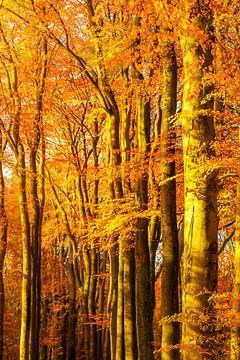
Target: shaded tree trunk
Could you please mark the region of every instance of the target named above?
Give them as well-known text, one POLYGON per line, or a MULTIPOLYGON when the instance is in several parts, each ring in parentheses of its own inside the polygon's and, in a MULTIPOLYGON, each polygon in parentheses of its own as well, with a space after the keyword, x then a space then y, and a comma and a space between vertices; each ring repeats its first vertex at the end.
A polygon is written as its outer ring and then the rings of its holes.
MULTIPOLYGON (((148 238, 148 219, 144 217, 138 217, 136 227, 135 250, 135 293, 136 315, 136 327, 137 335, 138 357, 139 360, 149 359, 149 360, 153 359, 153 340, 152 317, 153 313, 152 304, 151 281, 152 278, 151 273, 150 258, 148 238)), ((146 161, 149 150, 150 142, 150 112, 149 103, 144 96, 139 95, 137 107, 137 147, 138 151, 137 160, 139 166, 141 170, 140 178, 136 183, 135 195, 136 197, 136 202, 140 210, 143 211, 147 209, 148 199, 148 174, 146 161)), ((137 77, 139 78, 139 73, 137 73, 137 77)))
MULTIPOLYGON (((107 115, 107 150, 108 172, 109 194, 110 200, 118 199, 122 198, 123 194, 122 184, 120 176, 116 174, 118 170, 117 168, 121 162, 120 153, 119 130, 119 113, 116 107, 115 113, 111 113, 107 115)), ((113 235, 111 240, 113 243, 111 251, 110 249, 111 283, 110 287, 111 295, 111 302, 110 325, 110 333, 111 355, 111 359, 116 360, 117 333, 117 313, 118 291, 118 281, 119 263, 118 248, 116 240, 117 240, 117 237, 113 235)))
MULTIPOLYGON (((176 108, 177 74, 176 58, 173 44, 168 43, 166 47, 166 55, 164 60, 162 107, 161 136, 161 154, 162 158, 161 175, 161 180, 163 183, 161 187, 161 199, 160 203, 161 211, 162 250, 163 254, 162 269, 161 302, 161 314, 163 318, 171 316, 179 312, 178 305, 178 272, 179 268, 178 249, 178 237, 176 211, 176 192, 175 167, 175 160, 170 158, 174 156, 175 137, 174 130, 176 108)), ((161 339, 162 348, 161 359, 166 360, 177 360, 179 357, 179 350, 168 348, 179 343, 180 331, 178 322, 171 320, 162 324, 162 341, 161 339)))
MULTIPOLYGON (((236 212, 235 233, 234 238, 235 236, 235 273, 233 293, 233 310, 236 315, 236 319, 238 319, 238 315, 240 312, 240 182, 238 182, 237 189, 236 205, 237 207, 236 212)), ((240 321, 234 319, 232 320, 237 322, 233 325, 231 333, 231 360, 240 360, 240 321)), ((240 142, 240 129, 239 131, 239 144, 240 142)))
POLYGON ((41 243, 42 229, 43 211, 45 200, 45 183, 44 178, 45 156, 45 145, 43 133, 42 117, 43 105, 43 96, 45 88, 45 84, 47 60, 47 43, 45 38, 40 41, 40 63, 41 61, 40 72, 38 75, 36 103, 36 112, 33 127, 34 138, 31 144, 29 166, 31 174, 30 183, 30 199, 33 211, 31 231, 32 258, 31 271, 31 324, 30 337, 31 359, 38 360, 39 356, 40 313, 41 281, 41 243), (39 169, 37 169, 37 158, 40 142, 42 140, 40 159, 39 169))
MULTIPOLYGON (((66 358, 67 360, 71 360, 75 359, 75 355, 76 333, 77 316, 76 305, 76 283, 74 273, 73 264, 71 263, 69 266, 68 272, 69 284, 69 306, 68 310, 67 329, 67 339, 66 358)), ((69 252, 70 252, 69 256, 71 261, 72 263, 73 252, 71 245, 69 247, 69 252)))

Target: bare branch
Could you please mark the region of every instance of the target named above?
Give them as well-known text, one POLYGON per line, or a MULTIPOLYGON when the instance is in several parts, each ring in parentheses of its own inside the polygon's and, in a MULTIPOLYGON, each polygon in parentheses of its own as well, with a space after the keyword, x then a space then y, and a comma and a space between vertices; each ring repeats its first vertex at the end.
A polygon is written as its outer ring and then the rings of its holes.
POLYGON ((230 234, 223 242, 219 250, 218 251, 218 255, 220 255, 224 250, 225 246, 231 239, 235 233, 235 229, 234 231, 230 233, 230 234))

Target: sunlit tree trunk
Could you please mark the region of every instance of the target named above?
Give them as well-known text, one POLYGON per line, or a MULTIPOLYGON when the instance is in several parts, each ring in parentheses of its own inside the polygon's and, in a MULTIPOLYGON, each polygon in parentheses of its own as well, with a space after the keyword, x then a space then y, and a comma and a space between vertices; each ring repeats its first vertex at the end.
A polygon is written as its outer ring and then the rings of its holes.
POLYGON ((184 76, 184 87, 182 111, 183 148, 184 162, 184 204, 185 208, 184 219, 184 259, 183 292, 182 306, 185 319, 182 330, 182 341, 188 348, 183 350, 183 360, 199 359, 203 357, 199 352, 200 346, 211 336, 211 332, 214 328, 214 323, 212 307, 208 300, 217 285, 217 230, 218 224, 216 199, 215 174, 211 167, 210 161, 213 156, 212 143, 214 139, 214 129, 211 98, 212 86, 204 83, 204 76, 212 63, 211 46, 212 16, 208 5, 204 6, 202 1, 184 7, 185 12, 183 17, 181 37, 181 43, 183 54, 184 76), (205 325, 205 338, 200 339, 203 334, 198 318, 203 313, 209 316, 207 329, 205 325), (197 35, 197 30, 206 37, 203 49, 197 35))
POLYGON ((21 223, 22 239, 23 266, 22 273, 22 305, 21 322, 20 345, 20 360, 28 360, 29 352, 30 321, 31 297, 31 247, 30 225, 27 206, 26 185, 26 177, 25 156, 23 146, 19 143, 17 150, 17 169, 19 185, 19 202, 21 223))
MULTIPOLYGON (((175 167, 175 160, 170 158, 174 156, 175 137, 174 130, 176 107, 177 77, 176 59, 174 47, 170 42, 165 47, 166 53, 163 65, 163 83, 162 106, 161 137, 161 154, 162 158, 161 175, 162 186, 161 187, 161 199, 160 203, 161 211, 162 253, 163 251, 162 272, 161 299, 161 314, 163 318, 174 315, 178 313, 178 271, 179 267, 178 252, 178 239, 176 209, 176 194, 175 167)), ((175 359, 179 359, 179 350, 168 348, 179 343, 179 323, 175 321, 171 320, 162 324, 162 346, 163 350, 160 357, 165 360, 175 359)))
MULTIPOLYGON (((4 260, 6 252, 7 241, 8 221, 5 209, 5 190, 3 170, 2 162, 0 159, 0 359, 3 359, 3 355, 4 333, 4 312, 5 308, 4 297, 4 280, 3 278, 4 260)), ((0 130, 0 155, 2 158, 3 152, 2 133, 0 130)))

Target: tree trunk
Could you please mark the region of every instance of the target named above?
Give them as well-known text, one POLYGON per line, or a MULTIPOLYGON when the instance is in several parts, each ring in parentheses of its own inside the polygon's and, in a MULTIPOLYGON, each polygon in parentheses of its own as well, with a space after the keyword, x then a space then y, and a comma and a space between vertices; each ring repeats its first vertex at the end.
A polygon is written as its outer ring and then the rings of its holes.
POLYGON ((129 247, 124 248, 124 280, 123 278, 124 284, 124 338, 125 360, 134 360, 138 359, 137 342, 136 330, 135 297, 135 289, 134 285, 135 279, 135 267, 134 250, 131 243, 128 241, 129 247))
POLYGON ((124 360, 125 358, 124 341, 124 330, 125 332, 124 325, 124 285, 124 276, 123 278, 124 273, 124 269, 123 248, 123 241, 122 236, 119 240, 119 255, 118 260, 119 258, 118 280, 118 286, 117 307, 117 318, 116 339, 116 360, 124 360))
MULTIPOLYGON (((163 259, 162 266, 161 304, 161 313, 162 317, 168 317, 178 313, 178 272, 179 268, 178 249, 178 239, 176 209, 176 192, 175 167, 175 160, 170 158, 174 156, 175 137, 174 130, 176 107, 177 75, 176 61, 174 45, 168 43, 166 47, 167 52, 164 63, 163 82, 162 109, 161 134, 161 154, 162 158, 161 175, 161 180, 163 183, 161 187, 161 222, 163 259)), ((163 319, 162 330, 162 347, 161 360, 177 360, 179 357, 179 350, 168 348, 179 343, 179 323, 175 321, 171 320, 165 323, 163 319)))
MULTIPOLYGON (((137 220, 135 244, 135 293, 136 315, 137 344, 138 346, 138 360, 150 359, 149 360, 153 359, 153 340, 152 317, 153 314, 151 292, 151 278, 150 258, 148 240, 148 219, 144 217, 139 217, 137 220)), ((150 137, 150 111, 149 104, 146 100, 145 97, 139 94, 137 109, 137 144, 138 150, 137 161, 141 171, 140 178, 136 183, 136 188, 135 192, 136 196, 136 201, 140 210, 142 211, 147 209, 148 197, 148 176, 147 167, 145 162, 147 153, 149 151, 150 137)))
MULTIPOLYGON (((121 234, 119 241, 119 272, 122 276, 119 276, 119 286, 120 290, 119 295, 120 301, 118 305, 118 311, 121 304, 122 310, 118 312, 122 315, 118 320, 122 322, 118 326, 121 333, 121 354, 118 355, 119 360, 133 360, 137 359, 137 347, 136 326, 135 303, 135 270, 133 241, 131 232, 125 234, 121 234)), ((124 99, 121 115, 121 138, 122 180, 124 196, 127 198, 131 192, 131 186, 129 178, 128 165, 130 158, 130 149, 131 145, 130 140, 130 126, 131 108, 128 99, 124 99)), ((126 86, 128 86, 128 68, 123 70, 124 81, 126 81, 126 86)))
POLYGON ((98 360, 97 345, 97 328, 95 323, 96 307, 95 301, 96 295, 96 278, 95 276, 97 272, 96 261, 97 261, 96 257, 96 253, 93 242, 91 245, 90 255, 91 273, 89 287, 89 296, 88 307, 89 321, 91 322, 90 327, 90 341, 89 356, 90 360, 98 360))
POLYGON ((36 156, 36 151, 31 149, 30 154, 30 166, 29 166, 31 173, 31 187, 30 194, 32 207, 33 211, 32 222, 32 240, 31 273, 31 314, 30 337, 31 359, 38 359, 39 355, 38 349, 39 343, 39 329, 37 329, 37 317, 40 316, 36 314, 39 312, 40 314, 40 309, 37 304, 37 300, 41 294, 37 294, 37 278, 39 258, 39 239, 40 213, 40 209, 38 200, 37 187, 37 179, 36 156))
POLYGON ((40 308, 41 286, 41 238, 42 228, 43 210, 45 198, 44 177, 45 153, 45 145, 43 135, 42 122, 43 100, 43 96, 45 88, 45 84, 47 60, 47 42, 45 38, 43 38, 41 43, 40 56, 41 66, 38 74, 36 104, 36 111, 33 126, 34 139, 31 143, 29 167, 31 173, 30 184, 30 198, 33 211, 31 233, 32 237, 31 278, 31 314, 30 337, 31 359, 38 360, 39 356, 39 345, 40 323, 40 308), (42 139, 42 145, 40 157, 40 162, 39 175, 38 177, 37 160, 39 145, 42 139))
POLYGON ((211 333, 214 328, 214 322, 212 310, 208 300, 212 293, 217 288, 217 230, 218 224, 216 198, 215 174, 211 167, 210 160, 214 155, 211 145, 214 139, 214 130, 213 117, 211 112, 212 106, 211 99, 212 86, 204 84, 204 76, 212 62, 211 49, 211 27, 212 17, 208 5, 204 8, 202 2, 186 5, 185 14, 182 25, 181 42, 183 53, 184 75, 184 87, 182 113, 184 172, 184 204, 185 208, 184 221, 184 259, 183 292, 182 306, 185 319, 182 330, 182 342, 186 347, 183 352, 183 360, 202 359, 200 352, 202 346, 206 347, 206 340, 211 337, 211 333), (209 315, 207 331, 205 327, 205 337, 202 337, 203 333, 199 319, 202 314, 209 315), (201 43, 197 39, 197 32, 206 34, 205 49, 201 48, 201 43), (204 17, 198 15, 204 13, 204 17))
POLYGON ((21 321, 20 344, 20 360, 28 360, 29 354, 29 346, 30 324, 31 293, 31 264, 30 229, 30 225, 27 206, 26 187, 25 155, 23 147, 20 143, 18 146, 18 152, 17 156, 18 166, 19 194, 19 202, 21 223, 22 239, 23 264, 22 285, 22 306, 21 321))
MULTIPOLYGON (((4 199, 5 195, 4 191, 4 179, 2 166, 2 162, 0 159, 0 359, 3 359, 4 332, 4 305, 5 307, 4 298, 4 285, 3 274, 4 260, 6 252, 7 240, 8 225, 8 221, 5 209, 4 199)), ((0 141, 1 157, 3 152, 2 143, 2 134, 0 130, 0 141)))
MULTIPOLYGON (((111 113, 107 114, 107 150, 108 172, 109 194, 110 200, 118 199, 122 198, 123 194, 122 184, 120 176, 117 174, 118 168, 121 162, 120 153, 119 130, 119 113, 115 111, 115 113, 111 113)), ((116 360, 117 329, 117 312, 118 290, 118 276, 119 266, 118 247, 116 242, 117 238, 113 235, 111 240, 113 243, 112 249, 110 251, 111 279, 110 278, 111 284, 110 288, 111 294, 111 303, 110 326, 111 360, 116 360)))
POLYGON ((116 356, 116 352, 117 332, 117 309, 118 287, 118 279, 119 261, 117 253, 118 250, 116 245, 114 245, 113 249, 110 250, 110 267, 111 275, 110 282, 111 282, 109 290, 111 292, 110 309, 110 345, 111 357, 110 355, 111 360, 115 360, 116 356))
MULTIPOLYGON (((240 311, 240 182, 238 182, 237 191, 236 205, 237 207, 236 212, 235 233, 234 238, 235 236, 235 245, 236 243, 235 252, 235 276, 234 280, 233 299, 233 310, 236 315, 236 320, 240 311)), ((233 325, 231 333, 231 360, 240 360, 240 322, 236 321, 236 324, 233 325)), ((239 143, 240 141, 240 129, 239 131, 239 143)))
POLYGON ((67 350, 66 359, 69 360, 75 359, 75 355, 76 333, 77 316, 76 305, 76 283, 75 279, 73 266, 72 261, 72 257, 74 256, 72 248, 70 244, 69 249, 69 255, 71 262, 68 269, 69 289, 69 307, 68 311, 67 332, 67 350))

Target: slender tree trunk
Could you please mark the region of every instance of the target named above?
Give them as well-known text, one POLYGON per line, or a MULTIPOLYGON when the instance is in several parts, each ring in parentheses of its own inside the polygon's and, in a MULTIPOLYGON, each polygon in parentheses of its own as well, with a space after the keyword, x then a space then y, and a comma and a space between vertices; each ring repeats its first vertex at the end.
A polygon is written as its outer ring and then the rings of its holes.
POLYGON ((41 286, 41 236, 42 228, 43 210, 45 197, 44 190, 44 172, 45 148, 42 125, 43 96, 45 88, 45 84, 47 60, 47 43, 45 38, 42 38, 40 44, 40 58, 41 64, 40 71, 38 75, 36 103, 36 112, 33 127, 34 138, 31 144, 29 167, 31 175, 30 182, 30 199, 33 211, 31 229, 32 260, 31 267, 31 314, 30 337, 31 359, 38 360, 39 356, 39 345, 40 323, 40 308, 41 286), (39 173, 38 175, 37 162, 37 155, 40 143, 42 139, 42 145, 40 157, 40 164, 39 173))
MULTIPOLYGON (((6 252, 7 240, 8 225, 8 221, 5 209, 4 199, 5 195, 4 191, 4 179, 2 166, 2 162, 0 159, 0 359, 3 359, 4 331, 4 311, 5 307, 4 298, 4 285, 3 274, 4 260, 6 252)), ((0 130, 0 141, 1 157, 3 152, 2 143, 2 134, 0 130)))
POLYGON ((31 293, 31 264, 30 229, 30 225, 27 206, 26 187, 25 157, 23 146, 20 144, 18 147, 18 152, 17 156, 18 166, 19 194, 20 217, 21 219, 22 243, 23 261, 22 288, 22 306, 21 321, 20 344, 20 360, 28 360, 29 354, 29 346, 30 324, 31 293))
MULTIPOLYGON (((69 286, 69 307, 68 311, 67 332, 67 349, 66 358, 67 360, 71 360, 75 359, 75 355, 76 335, 77 313, 76 310, 76 285, 74 273, 73 265, 72 262, 69 266, 68 270, 69 286)), ((70 253, 69 256, 72 261, 73 254, 73 251, 71 246, 69 246, 70 253)))
POLYGON ((125 358, 124 341, 124 330, 125 332, 124 325, 124 288, 123 284, 124 278, 124 269, 123 248, 123 240, 121 237, 119 240, 119 255, 118 260, 119 258, 118 280, 118 286, 117 307, 117 318, 116 339, 116 360, 124 360, 125 358))
POLYGON ((88 307, 89 321, 91 322, 90 329, 90 341, 89 356, 90 360, 98 360, 97 345, 97 334, 96 330, 97 330, 95 322, 96 308, 95 300, 96 294, 96 279, 95 275, 97 274, 97 264, 96 253, 95 248, 93 243, 91 244, 90 257, 91 273, 89 287, 89 294, 88 307))
MULTIPOLYGON (((236 315, 236 319, 238 314, 240 313, 240 181, 237 186, 237 193, 236 204, 237 208, 236 212, 235 233, 234 238, 235 236, 235 245, 236 243, 235 252, 235 276, 234 280, 233 299, 233 310, 236 315)), ((231 360, 240 360, 240 322, 236 320, 236 325, 235 323, 232 328, 231 335, 231 360)), ((240 129, 239 131, 239 144, 240 142, 240 129)))
POLYGON ((116 354, 117 329, 117 309, 118 287, 118 276, 119 264, 118 255, 117 253, 118 249, 116 245, 110 251, 110 263, 111 269, 110 267, 111 275, 110 282, 111 282, 109 291, 111 291, 111 298, 110 305, 111 303, 110 312, 110 337, 111 359, 115 360, 116 354))
POLYGON ((37 342, 39 345, 39 329, 37 329, 36 318, 37 320, 37 311, 41 312, 37 305, 37 292, 37 272, 38 268, 39 246, 39 235, 40 215, 40 211, 38 199, 37 188, 37 178, 36 155, 36 151, 32 150, 30 152, 30 161, 31 181, 31 188, 30 192, 33 211, 32 222, 32 237, 31 235, 32 242, 31 271, 31 317, 30 334, 30 338, 31 358, 37 360, 39 356, 38 347, 37 342))
MULTIPOLYGON (((137 220, 135 244, 135 294, 136 316, 137 343, 138 347, 138 360, 153 359, 153 340, 152 317, 153 314, 151 292, 151 276, 150 259, 148 239, 148 219, 140 216, 137 220)), ((139 95, 137 107, 137 138, 138 154, 137 158, 138 164, 141 168, 141 173, 140 178, 137 182, 135 191, 136 199, 139 209, 146 210, 148 202, 148 175, 146 162, 146 155, 149 150, 150 138, 150 112, 149 105, 144 96, 139 95)))
POLYGON ((183 292, 182 306, 185 319, 182 330, 182 342, 186 347, 183 352, 183 360, 201 359, 202 356, 199 351, 202 345, 206 348, 206 339, 208 341, 214 328, 214 319, 211 305, 208 300, 217 285, 217 232, 218 224, 216 198, 215 174, 211 167, 210 160, 214 155, 211 145, 214 139, 214 128, 213 117, 211 113, 212 105, 211 99, 212 86, 204 84, 204 76, 212 62, 211 49, 211 25, 212 21, 211 12, 208 4, 204 7, 203 1, 185 6, 185 13, 182 24, 181 43, 183 53, 184 75, 184 87, 182 113, 183 141, 184 169, 184 204, 185 208, 184 221, 184 259, 183 292), (199 318, 202 313, 209 316, 208 324, 205 330, 205 337, 201 338, 203 334, 199 318), (204 50, 196 36, 197 31, 206 35, 204 50))
MULTIPOLYGON (((105 280, 104 276, 100 276, 99 280, 98 281, 98 312, 99 316, 103 319, 105 307, 104 305, 105 295, 105 280)), ((103 357, 103 351, 104 339, 105 329, 104 328, 101 324, 97 326, 97 338, 98 342, 97 343, 98 355, 98 359, 101 360, 103 357)), ((101 274, 105 274, 106 272, 106 259, 107 255, 105 251, 104 253, 103 251, 102 258, 100 252, 98 255, 98 259, 97 264, 98 262, 98 268, 97 273, 101 274)))
MULTIPOLYGON (((174 156, 174 139, 175 141, 174 129, 176 106, 177 76, 176 60, 174 46, 168 43, 166 47, 166 52, 164 65, 163 80, 162 111, 161 132, 161 154, 162 158, 161 175, 161 180, 163 183, 161 187, 161 222, 163 259, 162 266, 161 305, 161 314, 163 318, 171 316, 178 313, 178 272, 179 268, 178 249, 178 239, 176 209, 176 194, 175 167, 175 160, 170 158, 174 156)), ((179 350, 168 348, 179 343, 179 323, 173 320, 162 324, 162 351, 161 356, 162 360, 177 360, 179 357, 179 350)))
MULTIPOLYGON (((117 168, 121 162, 120 153, 119 130, 119 113, 115 111, 115 113, 111 113, 107 115, 107 150, 108 172, 109 192, 109 196, 110 200, 118 199, 122 198, 123 194, 122 184, 120 176, 116 174, 118 170, 117 168)), ((117 238, 113 234, 112 239, 113 245, 110 251, 111 280, 110 292, 111 290, 111 303, 110 326, 110 333, 111 355, 111 360, 116 360, 117 329, 117 316, 118 282, 119 260, 118 251, 118 247, 116 242, 117 238)))
POLYGON ((35 347, 37 352, 40 353, 40 343, 39 345, 40 338, 41 316, 41 266, 42 244, 42 232, 43 214, 45 202, 45 143, 44 136, 42 133, 42 139, 40 159, 39 166, 39 191, 38 196, 40 209, 39 220, 39 237, 38 254, 37 261, 36 292, 36 309, 37 307, 36 316, 36 334, 35 347))
POLYGON ((135 261, 133 244, 129 241, 127 242, 127 246, 124 250, 124 276, 123 280, 124 292, 124 342, 125 360, 137 360, 138 358, 137 342, 136 325, 136 315, 135 311, 136 307, 135 300, 135 285, 134 287, 135 279, 135 261))
MULTIPOLYGON (((120 316, 118 316, 118 326, 119 332, 118 337, 122 339, 119 341, 119 353, 117 354, 117 358, 122 360, 126 359, 129 360, 133 360, 137 359, 137 347, 136 326, 135 303, 135 273, 134 250, 134 242, 131 232, 127 234, 121 234, 119 241, 119 280, 118 284, 119 288, 118 299, 118 311, 120 316)), ((130 158, 130 124, 131 108, 129 104, 129 99, 124 99, 123 108, 121 114, 121 138, 122 180, 124 196, 127 198, 131 192, 131 187, 129 177, 128 166, 130 158)), ((123 76, 127 86, 129 81, 128 76, 128 68, 123 70, 123 76)))
MULTIPOLYGON (((102 349, 102 343, 100 344, 98 342, 97 323, 95 324, 96 320, 95 316, 97 311, 96 309, 97 297, 96 295, 97 291, 97 283, 99 287, 100 277, 97 282, 96 275, 100 273, 100 270, 98 273, 98 261, 101 258, 98 256, 94 241, 92 241, 91 244, 90 259, 91 257, 91 274, 89 292, 89 298, 90 296, 89 305, 89 314, 91 314, 93 323, 90 328, 90 360, 101 360, 98 347, 100 345, 100 354, 102 349)), ((97 146, 99 138, 99 133, 98 122, 97 117, 94 122, 94 133, 95 135, 92 142, 94 165, 96 172, 99 166, 98 161, 98 155, 97 146)), ((94 183, 94 192, 93 190, 94 196, 93 203, 96 210, 98 204, 98 200, 99 180, 95 178, 94 183)), ((103 314, 103 305, 100 306, 100 300, 99 303, 99 309, 100 314, 103 314)), ((92 213, 94 217, 96 216, 95 209, 92 213)), ((104 284, 103 286, 103 292, 104 290, 104 284)), ((105 261, 103 258, 103 262, 105 261)))
MULTIPOLYGON (((161 228, 160 217, 157 213, 159 213, 160 209, 160 186, 157 182, 155 178, 154 170, 155 162, 155 153, 159 148, 162 114, 162 110, 160 105, 161 101, 161 98, 158 98, 156 109, 156 114, 153 125, 153 141, 151 151, 149 166, 149 187, 151 192, 152 200, 152 207, 155 213, 151 218, 149 224, 149 248, 150 258, 151 280, 151 288, 152 306, 153 312, 155 307, 155 285, 156 277, 155 279, 156 265, 156 254, 160 240, 161 236, 161 228)), ((159 341, 159 339, 156 340, 159 341)))
POLYGON ((87 249, 83 248, 83 257, 85 269, 84 273, 83 294, 83 304, 82 311, 83 317, 84 337, 84 344, 85 348, 86 358, 88 360, 90 359, 90 332, 89 317, 88 310, 89 294, 89 290, 91 271, 91 265, 90 261, 89 252, 87 249))

